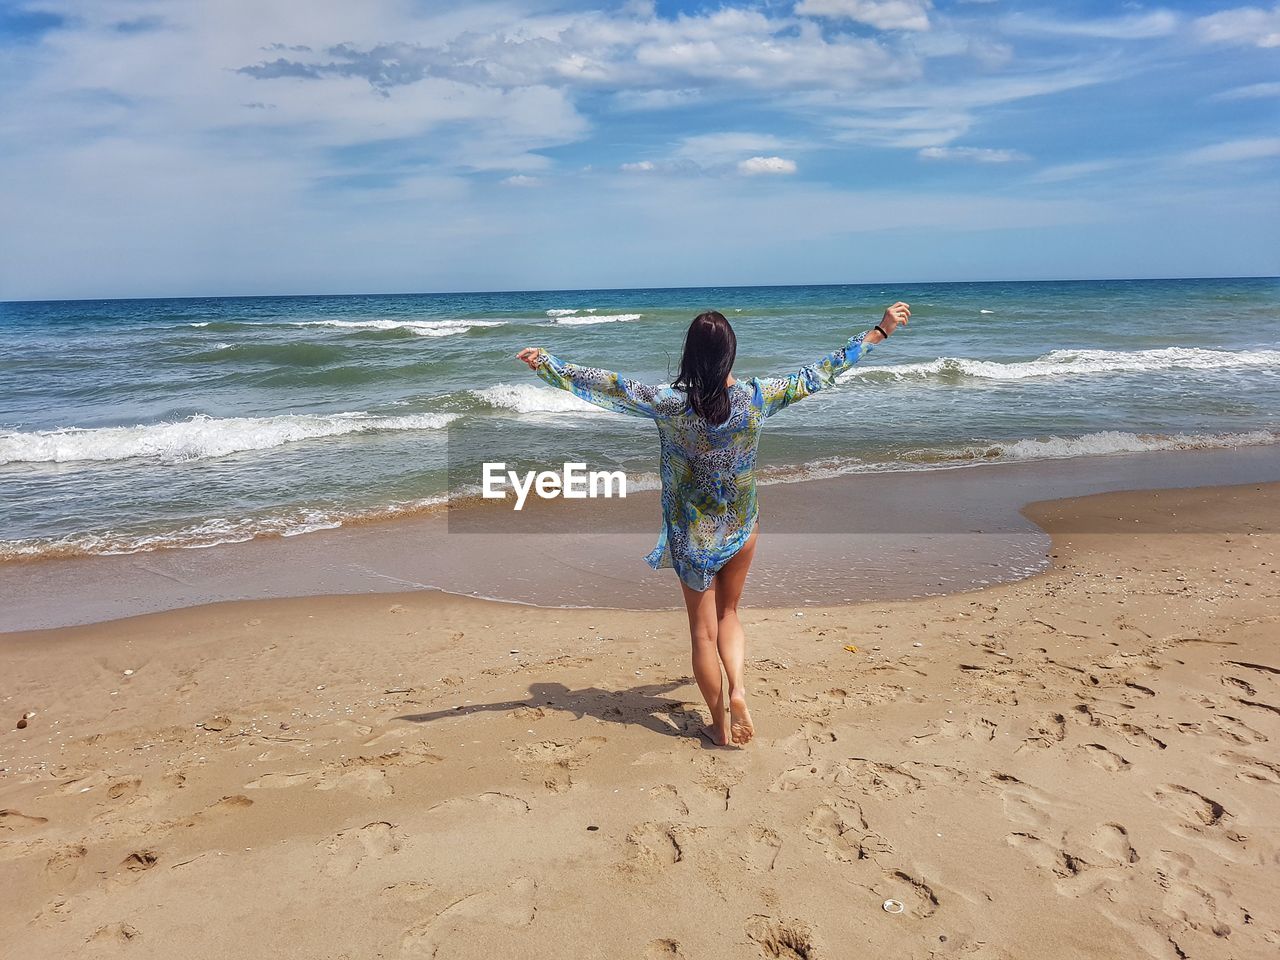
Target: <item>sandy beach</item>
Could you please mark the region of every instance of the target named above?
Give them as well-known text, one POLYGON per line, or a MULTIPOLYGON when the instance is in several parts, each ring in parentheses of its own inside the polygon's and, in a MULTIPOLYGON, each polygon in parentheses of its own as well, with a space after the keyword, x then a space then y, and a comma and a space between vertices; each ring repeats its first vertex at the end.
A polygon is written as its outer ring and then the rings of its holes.
POLYGON ((758 737, 747 749, 715 748, 696 734, 701 721, 681 613, 659 610, 555 610, 423 592, 221 603, 100 624, 0 636, 0 887, 6 892, 0 934, 6 956, 409 958, 943 958, 1269 958, 1280 948, 1280 653, 1280 483, 1102 494, 1033 504, 1025 514, 1052 536, 1051 568, 1022 581, 929 599, 751 610, 748 585, 749 679, 758 737))

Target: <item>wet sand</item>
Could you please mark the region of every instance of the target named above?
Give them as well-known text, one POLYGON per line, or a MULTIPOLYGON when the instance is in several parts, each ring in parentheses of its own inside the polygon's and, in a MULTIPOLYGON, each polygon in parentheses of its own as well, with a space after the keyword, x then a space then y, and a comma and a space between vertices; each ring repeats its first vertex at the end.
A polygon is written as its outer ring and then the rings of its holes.
MULTIPOLYGON (((536 502, 517 514, 505 505, 467 506, 442 516, 381 522, 298 536, 191 550, 171 549, 131 555, 0 563, 0 631, 56 627, 228 600, 441 589, 452 593, 548 606, 668 609, 681 604, 671 570, 653 571, 642 561, 656 541, 660 512, 655 493, 642 492, 621 500, 536 502)), ((847 476, 760 487, 762 542, 749 587, 753 605, 846 603, 871 598, 901 599, 953 592, 1021 578, 1047 567, 1049 538, 1019 511, 1029 502, 1108 491, 1280 480, 1280 446, 1227 450, 1197 450, 978 466, 959 469, 847 476)))
POLYGON ((695 733, 704 719, 689 673, 682 615, 668 611, 552 610, 424 592, 224 603, 96 625, 0 636, 0 707, 7 711, 0 749, 0 940, 10 956, 174 957, 715 958, 891 956, 905 958, 1271 958, 1280 946, 1280 649, 1280 484, 1113 493, 1035 504, 1025 514, 1052 536, 1048 570, 1017 582, 928 599, 750 609, 745 616, 756 740, 746 749, 713 748, 695 733))

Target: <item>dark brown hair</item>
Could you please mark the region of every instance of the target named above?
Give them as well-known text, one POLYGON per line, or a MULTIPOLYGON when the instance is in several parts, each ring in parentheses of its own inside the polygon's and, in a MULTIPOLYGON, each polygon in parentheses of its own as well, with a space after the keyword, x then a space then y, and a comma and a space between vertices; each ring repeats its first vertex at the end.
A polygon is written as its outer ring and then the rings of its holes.
POLYGON ((698 315, 692 322, 687 332, 678 374, 673 385, 687 392, 690 403, 695 413, 712 424, 722 424, 729 418, 730 406, 726 381, 731 371, 736 355, 736 335, 726 318, 718 311, 708 311, 698 315))

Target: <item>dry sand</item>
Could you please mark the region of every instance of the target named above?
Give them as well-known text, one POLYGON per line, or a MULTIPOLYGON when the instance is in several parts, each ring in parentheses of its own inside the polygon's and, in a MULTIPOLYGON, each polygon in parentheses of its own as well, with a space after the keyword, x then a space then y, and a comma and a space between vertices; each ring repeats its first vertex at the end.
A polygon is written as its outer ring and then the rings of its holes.
POLYGON ((929 600, 746 612, 756 741, 746 749, 714 748, 702 740, 681 615, 671 612, 548 610, 425 593, 228 603, 73 629, 0 636, 0 892, 4 957, 593 958, 1271 958, 1280 954, 1280 534, 1280 484, 1096 495, 1035 505, 1026 512, 1054 536, 1054 568, 1023 582, 929 600))

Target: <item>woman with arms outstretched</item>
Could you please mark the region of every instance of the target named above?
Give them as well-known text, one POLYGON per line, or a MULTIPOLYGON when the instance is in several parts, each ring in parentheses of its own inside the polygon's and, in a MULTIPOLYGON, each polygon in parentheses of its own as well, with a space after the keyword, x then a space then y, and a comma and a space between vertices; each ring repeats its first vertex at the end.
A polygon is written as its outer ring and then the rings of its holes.
POLYGON ((787 376, 736 380, 731 371, 736 355, 736 335, 726 318, 715 310, 697 315, 687 332, 678 376, 670 386, 652 386, 625 379, 614 372, 567 363, 539 348, 526 348, 517 355, 545 381, 608 410, 650 418, 658 423, 663 525, 656 548, 645 558, 653 568, 673 567, 679 578, 689 621, 694 676, 713 718, 702 732, 717 745, 746 744, 754 734, 744 685, 745 635, 736 611, 758 538, 755 464, 760 430, 764 419, 827 385, 910 319, 909 305, 899 301, 887 309, 879 325, 850 339, 843 347, 787 376))

